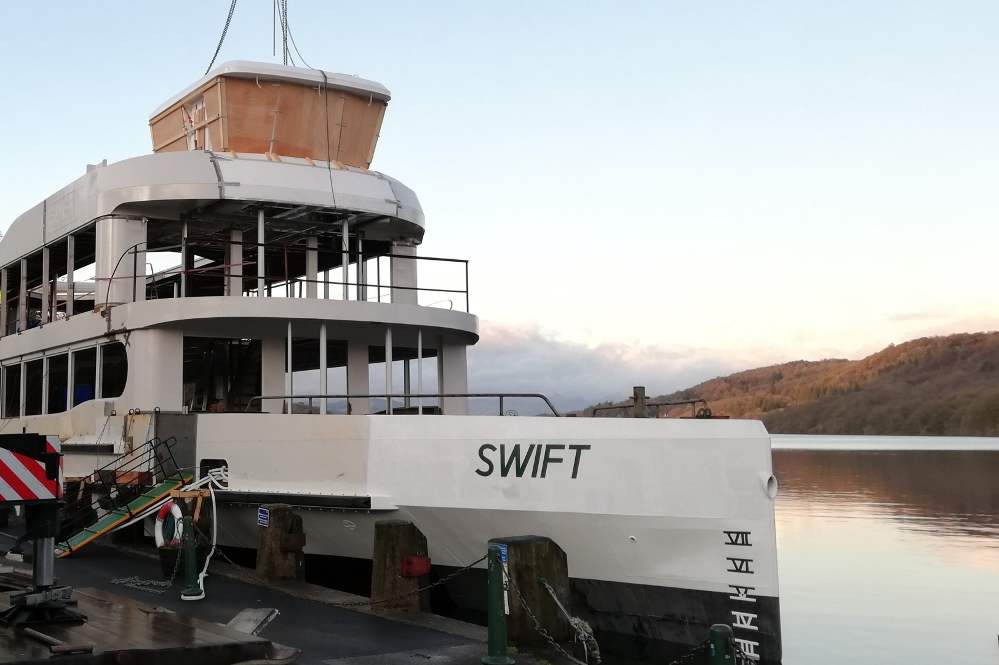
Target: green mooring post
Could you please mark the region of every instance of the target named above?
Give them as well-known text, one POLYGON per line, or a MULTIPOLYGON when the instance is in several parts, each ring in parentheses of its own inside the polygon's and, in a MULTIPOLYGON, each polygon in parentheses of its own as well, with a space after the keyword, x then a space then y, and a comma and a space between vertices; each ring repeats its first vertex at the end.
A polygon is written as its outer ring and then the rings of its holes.
POLYGON ((194 532, 193 518, 185 515, 182 519, 182 550, 180 554, 184 559, 184 579, 185 587, 181 592, 181 600, 193 601, 203 599, 205 594, 199 580, 199 573, 197 563, 196 538, 194 532))
POLYGON ((498 544, 490 544, 488 550, 488 587, 487 591, 488 631, 488 653, 480 661, 485 665, 514 665, 515 661, 507 652, 507 636, 505 600, 505 586, 502 556, 503 546, 498 544))
POLYGON ((733 634, 731 626, 723 624, 715 624, 710 627, 708 642, 709 642, 709 665, 730 665, 735 662, 735 652, 733 634))

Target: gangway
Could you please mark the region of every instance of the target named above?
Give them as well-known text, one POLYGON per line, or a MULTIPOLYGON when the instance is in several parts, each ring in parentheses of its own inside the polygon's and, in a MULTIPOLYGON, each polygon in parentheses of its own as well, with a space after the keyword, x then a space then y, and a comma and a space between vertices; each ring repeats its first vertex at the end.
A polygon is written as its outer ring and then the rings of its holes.
POLYGON ((140 517, 167 498, 171 491, 179 489, 190 483, 194 476, 193 472, 178 468, 171 449, 177 439, 173 437, 163 440, 157 437, 150 440, 94 472, 82 481, 77 504, 67 507, 63 521, 65 537, 61 538, 56 548, 56 557, 62 558, 75 553, 92 542, 140 517), (87 501, 87 490, 97 497, 87 501))

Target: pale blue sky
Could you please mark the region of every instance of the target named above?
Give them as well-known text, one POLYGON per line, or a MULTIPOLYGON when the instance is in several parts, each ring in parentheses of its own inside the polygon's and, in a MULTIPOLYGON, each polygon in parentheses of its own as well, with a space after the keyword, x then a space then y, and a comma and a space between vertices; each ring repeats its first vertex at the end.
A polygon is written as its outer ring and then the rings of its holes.
MULTIPOLYGON (((889 2, 351 3, 290 0, 291 25, 300 49, 312 65, 380 80, 394 92, 373 167, 399 178, 417 191, 428 217, 425 252, 472 259, 472 306, 484 320, 484 337, 554 338, 640 373, 650 356, 666 351, 676 362, 656 370, 664 385, 709 370, 805 357, 856 356, 920 334, 996 327, 999 98, 997 93, 999 4, 991 2, 889 2)), ((4 83, 0 226, 82 173, 87 161, 113 161, 150 151, 147 116, 165 98, 203 75, 229 3, 132 2, 3 3, 0 57, 4 83)), ((241 0, 220 59, 271 59, 271 7, 266 0, 241 0)))

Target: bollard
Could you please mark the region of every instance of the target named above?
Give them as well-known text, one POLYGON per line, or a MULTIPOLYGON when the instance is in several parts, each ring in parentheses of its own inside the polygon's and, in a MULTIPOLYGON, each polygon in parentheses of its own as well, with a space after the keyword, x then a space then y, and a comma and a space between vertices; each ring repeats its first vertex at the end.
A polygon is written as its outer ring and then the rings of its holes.
POLYGON ((191 516, 183 516, 182 521, 182 550, 185 588, 181 592, 181 600, 192 601, 204 599, 205 594, 200 582, 198 566, 196 539, 194 532, 193 520, 191 516))
POLYGON ((517 647, 545 647, 549 640, 538 631, 539 626, 556 642, 563 643, 573 640, 574 633, 563 612, 553 600, 546 588, 539 582, 540 577, 547 580, 565 609, 570 609, 568 568, 566 553, 549 537, 526 535, 491 539, 489 543, 506 545, 504 564, 508 577, 514 588, 509 591, 508 615, 506 622, 509 643, 517 647))
POLYGON ((488 549, 487 592, 488 630, 488 650, 487 655, 482 657, 481 662, 485 665, 514 665, 515 661, 507 652, 506 604, 505 595, 505 583, 501 558, 501 546, 497 544, 490 544, 488 549))
POLYGON ((413 523, 400 520, 381 520, 376 522, 375 527, 372 567, 371 600, 380 604, 375 607, 386 610, 419 612, 430 610, 429 592, 418 592, 429 583, 430 564, 427 541, 423 533, 413 523))
POLYGON ((294 513, 291 506, 284 504, 268 504, 259 506, 257 515, 258 533, 258 544, 255 567, 257 576, 266 580, 286 579, 305 580, 304 556, 303 550, 306 543, 306 537, 301 516, 294 513))
POLYGON ((735 661, 735 654, 733 634, 731 626, 724 624, 715 624, 710 627, 708 640, 709 646, 709 665, 732 665, 735 661))

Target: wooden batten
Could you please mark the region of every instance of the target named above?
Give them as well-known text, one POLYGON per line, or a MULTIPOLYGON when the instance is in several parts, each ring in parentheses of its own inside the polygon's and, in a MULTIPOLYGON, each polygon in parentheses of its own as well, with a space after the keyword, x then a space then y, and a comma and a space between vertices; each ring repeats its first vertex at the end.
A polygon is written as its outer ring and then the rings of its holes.
POLYGON ((329 161, 368 169, 373 158, 387 103, 363 94, 330 87, 324 91, 322 86, 281 81, 219 76, 150 120, 150 126, 154 152, 210 149, 215 151, 272 155, 276 157, 296 157, 325 162, 329 161))

